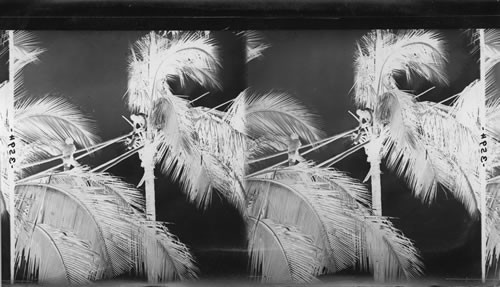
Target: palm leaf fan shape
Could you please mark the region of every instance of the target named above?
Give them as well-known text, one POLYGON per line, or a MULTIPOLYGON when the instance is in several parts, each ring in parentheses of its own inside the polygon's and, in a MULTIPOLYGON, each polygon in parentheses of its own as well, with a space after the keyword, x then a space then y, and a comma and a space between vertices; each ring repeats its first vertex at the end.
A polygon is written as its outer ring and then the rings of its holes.
POLYGON ((137 41, 132 50, 129 59, 128 104, 131 111, 140 113, 149 114, 153 109, 155 103, 158 99, 172 94, 170 84, 175 80, 179 80, 182 86, 189 79, 206 87, 220 87, 217 77, 217 71, 220 64, 218 59, 217 48, 213 40, 199 33, 188 33, 162 34, 151 32, 137 41))
MULTIPOLYGON (((373 216, 369 208, 369 194, 364 186, 342 173, 332 169, 318 168, 310 163, 302 163, 291 167, 277 169, 266 174, 246 179, 246 183, 249 200, 249 215, 265 223, 269 221, 280 226, 293 226, 296 234, 307 234, 307 242, 316 248, 309 248, 309 256, 303 258, 303 263, 310 267, 315 265, 313 276, 328 272, 335 272, 351 267, 372 271, 377 280, 383 280, 401 278, 412 278, 422 273, 422 265, 417 252, 412 243, 399 232, 386 218, 373 216)), ((262 227, 253 224, 248 227, 252 262, 251 266, 254 271, 264 269, 267 274, 281 273, 279 264, 268 265, 264 255, 254 256, 260 251, 252 249, 263 245, 257 241, 266 236, 262 227)), ((279 235, 275 235, 275 241, 279 241, 279 235)))
POLYGON ((61 97, 55 97, 47 96, 39 99, 29 98, 18 99, 15 103, 15 134, 19 141, 22 151, 23 161, 33 161, 40 158, 61 155, 64 142, 67 138, 72 138, 76 146, 81 148, 93 146, 100 139, 96 134, 96 129, 93 121, 80 112, 76 107, 61 97))
POLYGON ((297 100, 284 92, 272 91, 261 93, 247 89, 238 95, 229 109, 226 117, 233 128, 248 136, 251 142, 260 144, 252 149, 250 156, 255 156, 255 153, 263 153, 270 150, 282 150, 287 148, 287 139, 294 133, 298 135, 303 142, 314 142, 320 139, 324 134, 319 127, 321 124, 318 116, 297 100))
POLYGON ((294 227, 275 223, 269 219, 258 219, 254 217, 248 217, 247 221, 247 225, 249 229, 249 245, 250 269, 253 276, 260 276, 264 282, 312 282, 317 281, 315 275, 321 267, 316 257, 320 251, 313 243, 311 238, 294 227))
POLYGON ((376 115, 391 114, 384 127, 382 153, 387 166, 405 179, 416 196, 428 203, 432 202, 435 197, 439 185, 446 187, 458 200, 462 202, 470 214, 476 214, 478 210, 479 182, 477 158, 477 140, 479 136, 477 127, 478 113, 478 103, 477 99, 478 86, 476 81, 466 88, 459 95, 453 106, 449 107, 442 104, 430 102, 417 102, 411 94, 398 90, 394 90, 384 94, 376 111, 376 115))
POLYGON ((109 175, 89 172, 83 167, 66 172, 54 174, 41 179, 16 185, 18 217, 20 224, 16 225, 16 260, 18 268, 23 265, 23 277, 40 281, 66 280, 70 283, 82 283, 87 281, 108 278, 134 271, 138 275, 145 275, 151 282, 195 278, 197 269, 187 247, 177 240, 162 223, 148 221, 142 211, 142 195, 138 190, 109 175), (57 272, 46 266, 60 267, 57 272), (67 246, 76 246, 74 251, 67 246))
POLYGON ((189 150, 183 149, 176 152, 167 145, 161 134, 158 138, 158 160, 161 164, 162 170, 173 178, 180 181, 189 198, 200 207, 206 208, 210 202, 213 192, 216 191, 226 198, 243 212, 244 210, 244 196, 243 177, 245 170, 246 137, 232 127, 224 117, 224 112, 201 107, 188 109, 184 115, 191 121, 191 132, 186 138, 189 142, 189 150))
POLYGON ((397 88, 396 77, 403 76, 410 82, 416 75, 435 83, 447 83, 444 67, 446 60, 446 54, 443 41, 438 33, 424 30, 415 30, 396 32, 385 30, 377 30, 369 33, 360 39, 355 55, 355 72, 354 99, 358 106, 374 110, 383 94, 387 91, 397 88))

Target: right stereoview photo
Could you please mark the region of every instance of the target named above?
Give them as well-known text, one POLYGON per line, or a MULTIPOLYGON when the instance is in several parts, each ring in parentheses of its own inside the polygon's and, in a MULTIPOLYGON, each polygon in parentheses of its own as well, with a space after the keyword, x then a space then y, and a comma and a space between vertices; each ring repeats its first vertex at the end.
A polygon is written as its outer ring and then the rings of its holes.
MULTIPOLYGON (((247 187, 253 188, 262 182, 249 211, 259 224, 268 223, 270 230, 275 225, 291 227, 287 234, 304 234, 304 238, 312 238, 320 251, 317 256, 301 257, 301 261, 292 256, 285 257, 283 265, 270 264, 268 253, 256 251, 270 249, 272 240, 264 240, 263 228, 249 229, 251 242, 261 243, 250 245, 258 256, 261 277, 285 279, 278 266, 289 264, 292 275, 315 262, 321 267, 310 273, 323 282, 338 282, 350 275, 355 277, 358 284, 370 275, 378 282, 410 279, 414 282, 439 281, 438 285, 464 285, 479 284, 485 272, 484 244, 481 240, 481 208, 485 203, 483 190, 486 166, 481 138, 485 112, 484 86, 481 75, 481 61, 480 34, 478 30, 271 30, 259 32, 267 48, 260 52, 260 57, 248 63, 248 86, 258 90, 284 91, 303 104, 315 117, 321 139, 310 140, 304 135, 289 134, 288 153, 272 158, 278 151, 248 159, 247 187), (293 196, 301 203, 300 208, 290 208, 293 196)), ((285 100, 278 101, 275 95, 276 104, 264 106, 283 112, 285 100)), ((246 126, 261 124, 263 116, 246 126)), ((295 250, 307 246, 296 241, 295 250)), ((275 232, 274 240, 279 242, 281 233, 275 232)))

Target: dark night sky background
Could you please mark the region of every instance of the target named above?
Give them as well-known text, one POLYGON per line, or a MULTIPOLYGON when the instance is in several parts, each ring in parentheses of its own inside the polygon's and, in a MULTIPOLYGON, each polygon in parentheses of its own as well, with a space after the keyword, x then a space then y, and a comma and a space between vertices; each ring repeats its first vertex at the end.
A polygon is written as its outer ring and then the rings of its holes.
MULTIPOLYGON (((223 66, 221 73, 224 90, 211 93, 196 104, 212 107, 234 97, 248 85, 262 90, 277 89, 289 91, 322 117, 325 134, 332 135, 352 128, 357 124, 346 110, 355 111, 350 90, 353 84, 353 54, 356 40, 368 31, 360 30, 335 30, 293 31, 264 31, 265 38, 272 47, 267 50, 264 58, 249 63, 246 70, 243 62, 242 43, 230 32, 218 32, 214 34, 221 47, 223 66)), ((24 76, 26 89, 30 95, 37 96, 49 93, 66 97, 88 115, 95 119, 103 141, 129 132, 129 127, 121 117, 128 114, 123 96, 127 87, 127 59, 129 48, 144 32, 63 32, 35 32, 46 52, 41 56, 41 62, 26 68, 24 76)), ((404 182, 382 166, 383 214, 396 218, 392 221, 408 237, 415 241, 417 247, 422 253, 427 276, 452 277, 478 277, 480 273, 480 219, 471 219, 461 205, 443 191, 431 206, 425 206, 412 196, 404 182)), ((166 177, 157 174, 157 220, 171 222, 170 230, 191 247, 199 263, 202 278, 247 276, 246 265, 245 232, 242 219, 236 210, 217 197, 208 211, 200 211, 188 202, 179 188, 166 177)), ((460 31, 442 31, 447 41, 450 54, 447 69, 450 80, 450 87, 438 87, 421 98, 425 100, 438 101, 459 92, 480 75, 476 56, 471 56, 468 38, 460 31)), ((364 152, 360 151, 338 163, 335 167, 362 181, 369 169, 364 152)), ((136 184, 142 175, 138 157, 133 157, 108 171, 112 174, 123 177, 126 181, 136 184)), ((336 143, 310 156, 314 160, 324 160, 348 148, 350 143, 346 141, 336 143)), ((95 166, 124 152, 123 146, 114 146, 92 158, 88 163, 95 166)), ((196 87, 183 92, 195 98, 205 91, 196 87)), ((418 94, 431 86, 422 81, 415 89, 418 94)))

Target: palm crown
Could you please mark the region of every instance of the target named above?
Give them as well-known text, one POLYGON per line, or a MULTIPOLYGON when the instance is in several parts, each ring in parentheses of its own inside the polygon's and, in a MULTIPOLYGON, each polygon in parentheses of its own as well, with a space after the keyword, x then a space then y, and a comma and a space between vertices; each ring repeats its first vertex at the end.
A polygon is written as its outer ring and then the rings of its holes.
POLYGON ((380 142, 373 152, 384 158, 387 166, 405 179, 415 194, 425 202, 431 202, 435 197, 438 185, 443 186, 454 194, 465 206, 471 215, 478 212, 479 171, 477 147, 478 132, 476 124, 481 103, 476 96, 479 91, 477 83, 473 83, 462 92, 451 106, 433 102, 417 101, 418 96, 398 89, 398 79, 406 79, 410 84, 416 75, 436 84, 446 84, 447 80, 444 71, 446 56, 442 39, 437 33, 418 30, 407 32, 378 31, 370 33, 360 41, 355 63, 355 100, 360 107, 373 110, 374 118, 373 126, 374 130, 372 141, 376 140, 380 142))

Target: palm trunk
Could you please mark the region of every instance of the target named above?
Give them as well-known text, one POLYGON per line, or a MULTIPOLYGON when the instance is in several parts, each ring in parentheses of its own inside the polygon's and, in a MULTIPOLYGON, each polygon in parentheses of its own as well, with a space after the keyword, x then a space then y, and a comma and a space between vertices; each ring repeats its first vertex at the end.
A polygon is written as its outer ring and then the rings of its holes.
MULTIPOLYGON (((381 184, 380 170, 382 142, 379 136, 378 136, 372 132, 372 138, 365 148, 365 151, 367 155, 367 160, 370 164, 370 171, 372 199, 372 211, 375 216, 382 216, 381 184)), ((373 262, 373 270, 374 280, 377 282, 383 282, 385 277, 378 261, 378 258, 382 258, 385 254, 380 254, 375 258, 375 262, 373 262)))
MULTIPOLYGON (((378 131, 378 127, 375 121, 373 119, 373 125, 371 128, 371 134, 370 132, 371 139, 370 143, 366 146, 365 150, 367 154, 370 165, 371 184, 372 198, 372 208, 374 215, 378 216, 382 216, 381 188, 380 177, 380 164, 381 160, 380 158, 381 144, 378 131)), ((376 55, 375 59, 376 73, 375 82, 377 86, 381 75, 378 74, 380 64, 380 58, 379 54, 382 48, 382 41, 381 30, 376 30, 377 38, 375 50, 376 55)), ((376 93, 379 94, 380 92, 377 87, 376 93)))
POLYGON ((147 131, 145 140, 144 145, 144 149, 141 156, 142 164, 144 171, 145 192, 145 196, 146 214, 148 220, 156 220, 155 199, 155 182, 154 169, 155 165, 154 161, 155 149, 152 142, 152 138, 150 132, 147 131))
POLYGON ((380 140, 378 138, 374 138, 366 145, 365 150, 367 156, 367 160, 370 164, 370 171, 372 199, 372 206, 373 214, 378 216, 382 215, 381 185, 380 170, 380 164, 381 160, 380 156, 381 144, 380 140))

